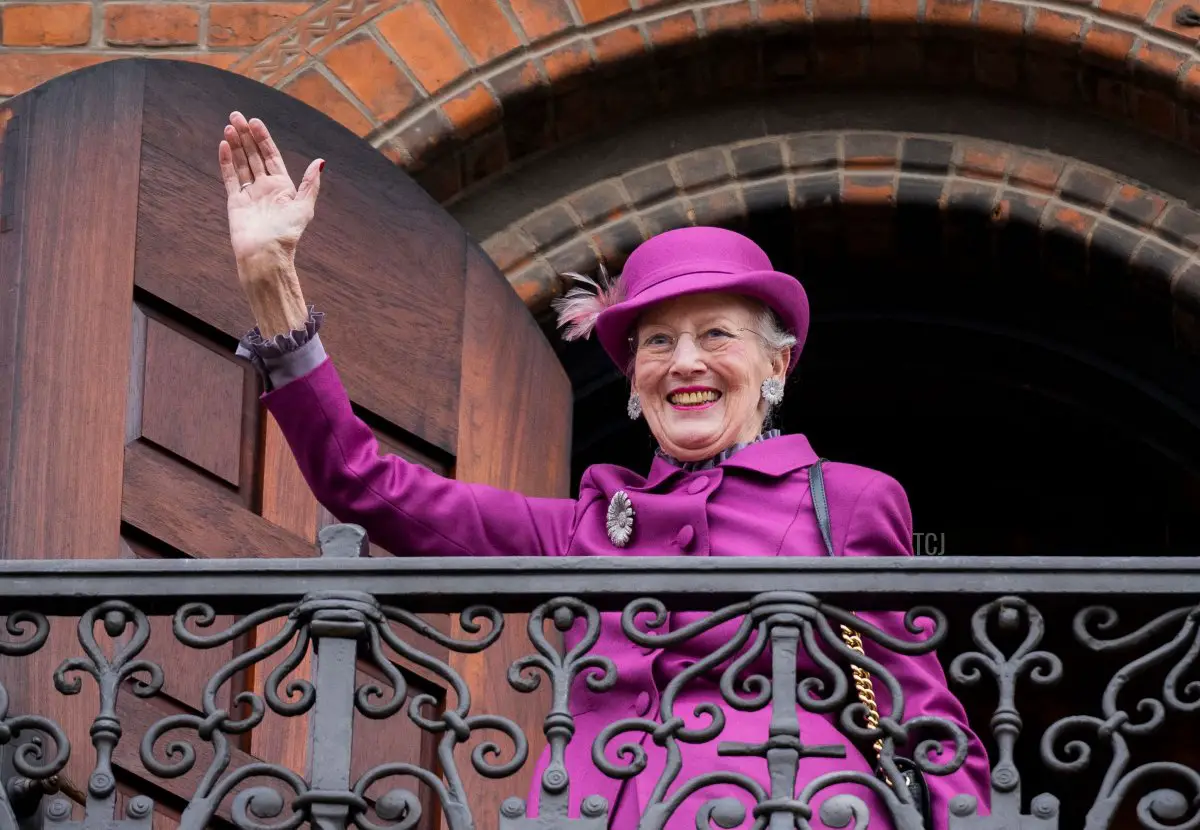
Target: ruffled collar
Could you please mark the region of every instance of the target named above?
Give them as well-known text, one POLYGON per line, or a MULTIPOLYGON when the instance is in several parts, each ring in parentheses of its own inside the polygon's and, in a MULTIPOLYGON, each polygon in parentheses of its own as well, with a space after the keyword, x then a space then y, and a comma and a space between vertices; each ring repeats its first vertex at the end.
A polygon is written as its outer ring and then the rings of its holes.
POLYGON ((691 462, 683 462, 666 453, 660 448, 655 451, 657 457, 686 472, 691 472, 713 468, 731 457, 744 448, 768 439, 779 437, 782 432, 778 429, 771 429, 761 433, 753 440, 736 444, 708 459, 691 462))

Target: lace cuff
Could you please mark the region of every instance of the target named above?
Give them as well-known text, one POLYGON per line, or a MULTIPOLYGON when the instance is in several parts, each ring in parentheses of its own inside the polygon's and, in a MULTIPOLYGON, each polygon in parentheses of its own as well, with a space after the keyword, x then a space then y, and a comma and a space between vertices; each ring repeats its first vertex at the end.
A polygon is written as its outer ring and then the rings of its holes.
POLYGON ((263 379, 267 391, 280 387, 312 371, 327 358, 318 333, 323 323, 325 313, 316 311, 314 306, 309 306, 309 315, 303 327, 268 339, 264 338, 257 326, 248 332, 240 341, 235 355, 250 362, 263 379))

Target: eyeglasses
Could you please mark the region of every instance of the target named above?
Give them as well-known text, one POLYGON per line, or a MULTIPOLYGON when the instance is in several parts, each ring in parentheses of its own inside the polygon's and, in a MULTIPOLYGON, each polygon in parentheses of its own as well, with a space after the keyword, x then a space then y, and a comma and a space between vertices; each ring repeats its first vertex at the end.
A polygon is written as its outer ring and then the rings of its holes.
POLYGON ((684 331, 676 334, 665 332, 656 332, 648 335, 639 341, 636 336, 629 336, 630 350, 636 355, 662 359, 673 355, 683 335, 690 335, 699 349, 710 354, 722 353, 734 344, 745 340, 741 333, 746 331, 763 338, 759 332, 748 328, 739 328, 731 331, 720 327, 714 327, 705 330, 699 334, 684 331))

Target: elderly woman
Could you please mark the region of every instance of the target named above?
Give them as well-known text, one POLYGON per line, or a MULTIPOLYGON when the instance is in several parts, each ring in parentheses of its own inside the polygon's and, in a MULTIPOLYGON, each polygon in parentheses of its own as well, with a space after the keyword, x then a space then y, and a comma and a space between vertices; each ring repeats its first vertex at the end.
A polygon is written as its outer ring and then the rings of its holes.
MULTIPOLYGON (((576 500, 535 498, 444 478, 394 456, 381 457, 371 430, 357 419, 318 334, 323 318, 305 305, 292 259, 297 244, 314 211, 324 161, 313 161, 296 189, 264 124, 233 112, 218 151, 239 275, 258 323, 238 349, 262 371, 267 387, 263 400, 281 428, 313 493, 339 520, 363 525, 374 542, 398 556, 552 555, 557 556, 911 556, 909 505, 901 485, 885 474, 849 464, 821 464, 805 437, 763 428, 799 358, 808 325, 807 298, 798 280, 774 270, 762 250, 741 235, 713 228, 685 228, 654 237, 631 254, 619 280, 573 290, 557 305, 568 338, 594 334, 631 383, 628 417, 645 418, 660 447, 648 476, 602 464, 585 471, 576 500)), ((565 754, 576 798, 597 794, 608 799, 613 830, 633 830, 647 808, 664 763, 664 750, 642 732, 620 736, 641 743, 648 767, 628 783, 607 776, 592 762, 592 744, 606 726, 622 718, 660 718, 665 685, 730 642, 739 622, 733 619, 667 649, 631 643, 614 615, 605 615, 595 652, 612 657, 619 674, 614 689, 598 693, 578 683, 571 697, 577 731, 565 754)), ((866 654, 893 673, 906 697, 906 716, 938 716, 962 728, 967 759, 954 774, 927 777, 933 827, 946 828, 949 799, 960 792, 986 799, 988 761, 934 655, 900 656, 866 640, 866 654)), ((722 704, 726 723, 719 740, 683 745, 680 784, 700 774, 724 771, 751 777, 769 794, 768 764, 762 757, 719 755, 716 746, 725 740, 760 745, 769 737, 770 707, 749 713, 723 703, 718 682, 730 659, 687 680, 672 710, 694 729, 710 722, 701 704, 722 704)), ((797 710, 804 747, 845 747, 845 752, 800 753, 799 784, 841 769, 880 779, 873 751, 859 751, 838 728, 838 714, 797 710)), ((694 828, 698 809, 717 796, 752 802, 744 788, 717 782, 690 795, 665 825, 673 829, 694 828)), ((833 785, 822 794, 854 793, 868 806, 874 828, 890 823, 884 798, 860 782, 833 785)), ((863 615, 862 620, 898 639, 910 638, 900 613, 863 615)), ((674 613, 668 624, 672 631, 703 618, 700 614, 674 613)), ((799 675, 822 673, 806 654, 799 655, 799 675)), ((883 715, 889 714, 890 698, 881 682, 875 688, 883 715)), ((746 668, 770 671, 769 656, 746 668)))

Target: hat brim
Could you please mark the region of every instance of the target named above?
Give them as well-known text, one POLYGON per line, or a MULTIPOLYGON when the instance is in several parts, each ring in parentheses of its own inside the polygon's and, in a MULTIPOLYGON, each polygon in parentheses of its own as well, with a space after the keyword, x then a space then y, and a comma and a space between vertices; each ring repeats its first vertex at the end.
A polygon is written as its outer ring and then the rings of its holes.
POLYGON ((791 373, 796 366, 808 332, 809 318, 809 305, 806 293, 799 281, 790 275, 775 271, 752 271, 736 274, 713 272, 691 272, 667 279, 639 293, 635 297, 605 309, 596 320, 595 329, 601 345, 620 370, 625 373, 633 356, 627 335, 641 313, 660 302, 681 296, 705 293, 729 293, 742 295, 761 301, 778 315, 785 328, 796 337, 797 342, 792 351, 787 372, 791 373))

